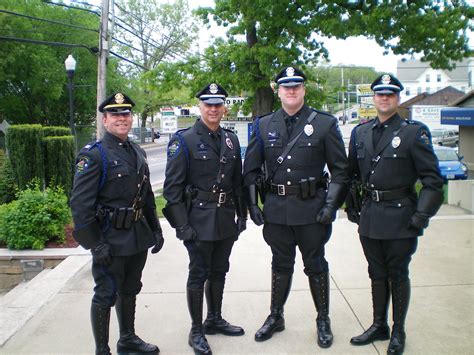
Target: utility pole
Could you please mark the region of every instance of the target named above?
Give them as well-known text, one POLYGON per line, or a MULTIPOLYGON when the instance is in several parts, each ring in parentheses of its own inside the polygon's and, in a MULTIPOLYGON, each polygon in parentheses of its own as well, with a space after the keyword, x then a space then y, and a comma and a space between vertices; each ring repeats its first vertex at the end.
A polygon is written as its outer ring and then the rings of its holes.
MULTIPOLYGON (((97 90, 97 107, 105 100, 106 94, 106 70, 109 47, 108 21, 109 5, 109 0, 102 0, 101 11, 101 20, 99 34, 99 54, 98 67, 97 90)), ((102 121, 102 113, 97 110, 96 117, 96 123, 97 131, 96 133, 97 139, 101 139, 104 133, 104 129, 102 121)))

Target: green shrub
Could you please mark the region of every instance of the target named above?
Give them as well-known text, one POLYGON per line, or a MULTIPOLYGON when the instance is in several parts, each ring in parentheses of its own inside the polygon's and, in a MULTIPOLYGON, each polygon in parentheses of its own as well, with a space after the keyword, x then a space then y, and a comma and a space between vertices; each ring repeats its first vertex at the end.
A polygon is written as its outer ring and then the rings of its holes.
POLYGON ((5 209, 0 215, 0 239, 5 241, 9 249, 43 249, 46 242, 50 240, 55 240, 59 242, 65 242, 65 234, 64 227, 71 222, 71 216, 69 207, 67 203, 67 198, 62 188, 58 187, 50 187, 42 191, 37 180, 24 190, 19 192, 16 200, 6 205, 5 209))
POLYGON ((68 136, 51 136, 43 139, 44 146, 45 178, 46 186, 61 186, 69 197, 72 185, 74 174, 75 150, 74 137, 70 135, 68 136))
POLYGON ((43 127, 43 135, 44 137, 61 136, 67 136, 71 135, 71 131, 70 128, 66 127, 58 126, 45 126, 47 127, 43 127))
POLYGON ((15 196, 15 192, 16 186, 14 181, 13 174, 10 163, 8 159, 3 150, 0 149, 0 205, 3 204, 8 203, 14 200, 15 196))

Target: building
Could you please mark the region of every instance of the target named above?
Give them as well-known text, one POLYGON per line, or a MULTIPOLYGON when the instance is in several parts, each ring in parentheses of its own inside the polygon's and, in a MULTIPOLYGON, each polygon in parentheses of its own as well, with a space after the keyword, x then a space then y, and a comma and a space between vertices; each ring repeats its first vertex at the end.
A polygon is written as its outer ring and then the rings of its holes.
POLYGON ((404 102, 413 98, 423 93, 430 94, 437 92, 448 86, 452 87, 466 93, 473 89, 474 71, 474 57, 469 57, 459 62, 455 62, 456 68, 452 70, 440 69, 432 69, 428 63, 413 59, 407 60, 403 59, 398 61, 397 66, 397 76, 406 88, 401 95, 401 101, 404 102))

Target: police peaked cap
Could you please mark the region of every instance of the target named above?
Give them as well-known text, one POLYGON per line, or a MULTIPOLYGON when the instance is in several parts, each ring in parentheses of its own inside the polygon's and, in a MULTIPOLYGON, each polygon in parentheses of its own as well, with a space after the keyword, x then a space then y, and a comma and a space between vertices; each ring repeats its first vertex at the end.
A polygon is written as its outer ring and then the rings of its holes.
POLYGON ((383 74, 376 79, 371 85, 371 88, 375 93, 386 94, 398 93, 404 89, 404 87, 400 81, 394 76, 390 74, 383 74))
POLYGON ((275 78, 275 81, 278 85, 290 87, 288 86, 296 86, 301 84, 306 80, 306 76, 305 75, 302 71, 297 68, 289 66, 290 67, 284 67, 278 74, 275 78))
POLYGON ((225 99, 228 95, 224 88, 218 84, 212 83, 207 85, 201 90, 196 94, 196 99, 197 98, 207 104, 212 105, 220 105, 225 103, 225 99))
POLYGON ((98 110, 102 112, 129 113, 136 104, 126 95, 122 93, 118 92, 113 94, 107 98, 99 105, 98 110))

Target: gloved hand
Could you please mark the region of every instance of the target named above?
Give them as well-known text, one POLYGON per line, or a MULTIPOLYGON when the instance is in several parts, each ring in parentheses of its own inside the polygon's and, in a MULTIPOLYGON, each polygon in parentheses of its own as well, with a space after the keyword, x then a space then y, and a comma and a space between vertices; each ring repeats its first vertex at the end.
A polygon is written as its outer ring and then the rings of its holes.
POLYGON ((98 244, 93 248, 91 250, 92 255, 94 264, 95 263, 104 266, 106 266, 110 265, 112 261, 111 248, 109 244, 107 243, 101 242, 98 244))
POLYGON ((244 231, 246 230, 246 218, 244 217, 238 217, 237 220, 236 224, 237 222, 238 233, 239 235, 244 231))
POLYGON ((326 225, 330 224, 335 220, 336 216, 336 211, 331 205, 325 204, 321 209, 318 214, 316 219, 318 223, 326 225))
POLYGON ((156 242, 155 246, 152 248, 151 253, 154 254, 158 253, 162 248, 164 243, 164 239, 161 231, 155 231, 154 234, 156 242))
POLYGON ((422 214, 418 212, 415 212, 411 218, 410 223, 410 227, 413 228, 421 230, 427 228, 429 223, 429 217, 426 215, 422 214))
POLYGON ((260 208, 256 205, 249 205, 248 208, 251 220, 258 226, 264 224, 264 219, 263 214, 260 208))
POLYGON ((347 212, 347 217, 349 221, 354 223, 359 224, 360 220, 360 216, 356 209, 357 208, 353 208, 349 207, 345 209, 346 214, 347 212))
POLYGON ((188 241, 196 239, 197 235, 193 228, 186 224, 186 225, 176 228, 176 234, 177 238, 183 241, 188 241))

